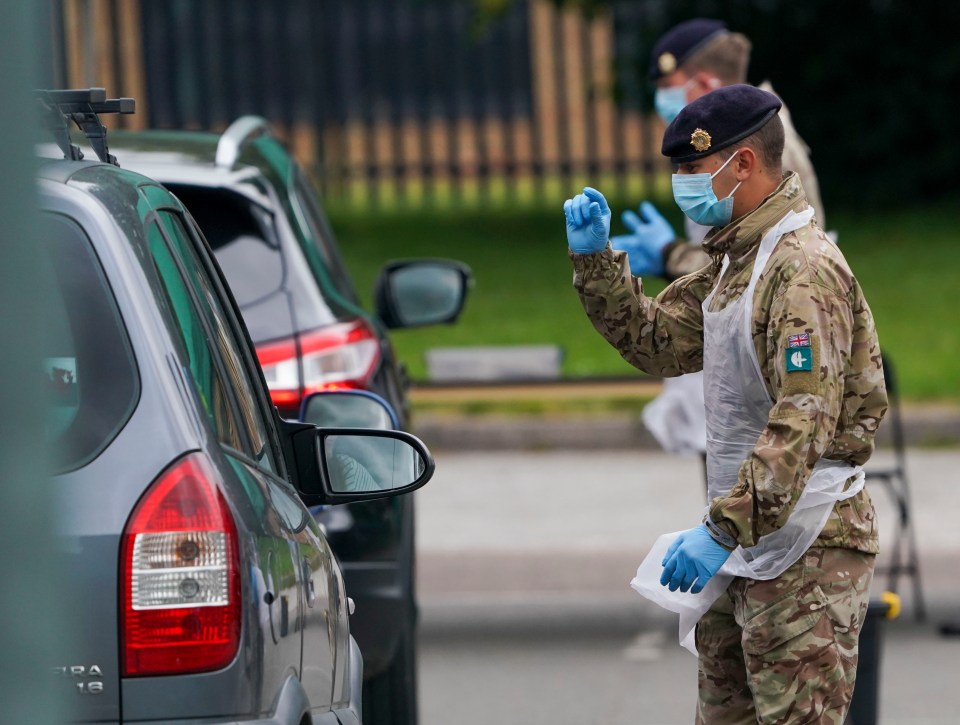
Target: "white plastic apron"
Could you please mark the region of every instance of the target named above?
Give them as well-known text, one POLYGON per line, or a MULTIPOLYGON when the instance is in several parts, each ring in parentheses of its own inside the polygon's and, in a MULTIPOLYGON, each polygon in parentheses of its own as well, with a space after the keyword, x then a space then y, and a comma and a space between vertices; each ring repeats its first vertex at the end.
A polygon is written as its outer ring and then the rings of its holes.
MULTIPOLYGON (((740 297, 717 312, 708 311, 717 288, 703 301, 704 333, 704 395, 709 404, 706 408, 707 447, 707 479, 709 500, 727 494, 737 481, 740 467, 751 454, 768 421, 773 402, 766 389, 751 336, 752 302, 757 281, 780 237, 806 225, 815 212, 809 208, 799 214, 791 211, 762 238, 748 288, 740 297)), ((697 622, 737 576, 758 580, 774 579, 798 560, 820 534, 836 502, 856 495, 865 485, 862 469, 845 463, 821 459, 815 466, 794 509, 783 527, 761 538, 756 545, 747 549, 737 548, 699 594, 673 592, 660 584, 661 562, 668 547, 681 532, 660 536, 639 568, 631 586, 646 598, 680 615, 679 639, 682 646, 695 654, 694 631, 697 622), (845 482, 855 476, 851 486, 844 491, 845 482)), ((725 258, 721 278, 730 260, 725 258)))
MULTIPOLYGON (((661 393, 644 407, 641 416, 645 426, 665 451, 678 454, 703 454, 706 444, 706 424, 704 410, 704 396, 703 373, 697 372, 663 379, 661 393)), ((700 244, 711 227, 700 225, 685 217, 685 230, 687 241, 700 244)))

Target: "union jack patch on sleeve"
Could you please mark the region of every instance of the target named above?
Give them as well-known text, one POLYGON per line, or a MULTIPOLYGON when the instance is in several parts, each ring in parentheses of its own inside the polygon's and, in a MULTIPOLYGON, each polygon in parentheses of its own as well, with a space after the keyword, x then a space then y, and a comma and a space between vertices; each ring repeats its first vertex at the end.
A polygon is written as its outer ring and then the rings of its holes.
POLYGON ((788 347, 807 347, 811 346, 810 339, 808 332, 796 335, 792 335, 788 337, 788 347))

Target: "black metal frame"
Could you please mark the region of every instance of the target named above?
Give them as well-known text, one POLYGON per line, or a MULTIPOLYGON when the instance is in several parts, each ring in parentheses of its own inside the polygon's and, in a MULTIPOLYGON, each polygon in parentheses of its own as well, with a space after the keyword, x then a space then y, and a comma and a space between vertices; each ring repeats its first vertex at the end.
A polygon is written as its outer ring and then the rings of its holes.
POLYGON ((107 129, 101 122, 98 114, 108 113, 131 114, 135 112, 135 99, 129 98, 107 99, 105 88, 89 88, 85 89, 39 90, 35 94, 41 106, 43 120, 66 159, 82 160, 84 155, 79 147, 71 141, 68 121, 73 121, 84 134, 100 161, 119 166, 116 157, 110 154, 106 141, 107 129))
POLYGON ((887 590, 897 594, 900 576, 907 576, 912 578, 914 613, 918 622, 926 619, 926 608, 921 583, 919 560, 915 532, 911 516, 911 502, 906 467, 905 438, 901 416, 899 394, 892 365, 886 356, 882 360, 884 376, 889 403, 888 418, 891 431, 894 454, 893 467, 882 469, 868 469, 865 476, 868 482, 875 481, 885 484, 896 508, 897 515, 893 546, 888 563, 877 567, 876 574, 887 574, 887 590))

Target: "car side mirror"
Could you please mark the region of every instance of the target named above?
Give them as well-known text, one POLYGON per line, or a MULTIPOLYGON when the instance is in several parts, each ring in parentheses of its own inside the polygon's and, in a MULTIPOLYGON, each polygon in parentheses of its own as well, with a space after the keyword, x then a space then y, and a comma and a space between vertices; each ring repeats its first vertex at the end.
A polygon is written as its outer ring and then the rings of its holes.
POLYGON ((294 469, 294 484, 306 505, 347 503, 385 498, 412 492, 427 483, 434 473, 435 463, 428 449, 417 437, 403 431, 366 428, 319 428, 309 425, 284 421, 284 426, 294 469))
POLYGON ((326 428, 332 427, 369 428, 383 430, 391 430, 399 428, 399 422, 395 411, 386 400, 372 392, 361 390, 330 390, 313 393, 305 397, 302 403, 299 419, 303 422, 326 428))
POLYGON ((451 260, 407 260, 390 262, 381 271, 374 289, 375 307, 380 318, 388 328, 409 328, 456 322, 465 304, 467 292, 472 283, 472 272, 468 266, 451 260))

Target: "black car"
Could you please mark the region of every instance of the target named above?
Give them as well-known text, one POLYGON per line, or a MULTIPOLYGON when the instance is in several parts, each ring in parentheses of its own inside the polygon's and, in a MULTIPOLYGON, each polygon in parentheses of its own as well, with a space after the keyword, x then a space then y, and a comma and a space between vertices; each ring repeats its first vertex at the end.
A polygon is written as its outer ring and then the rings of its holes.
MULTIPOLYGON (((377 315, 363 309, 340 256, 336 240, 311 184, 263 119, 249 116, 236 120, 222 134, 164 131, 113 134, 110 144, 125 165, 160 181, 187 206, 204 232, 234 292, 256 348, 273 401, 284 417, 299 418, 304 397, 315 391, 335 389, 368 390, 382 396, 396 410, 398 428, 408 427, 405 372, 394 355, 386 329, 454 322, 462 310, 470 280, 469 268, 445 259, 390 262, 382 271, 376 290, 377 315)), ((414 509, 412 496, 326 509, 317 514, 342 564, 348 592, 358 603, 352 627, 365 659, 365 707, 374 723, 416 723, 416 603, 414 581, 414 509)))
MULTIPOLYGON (((252 723, 295 725, 360 723, 362 659, 350 633, 350 608, 341 572, 323 530, 306 507, 388 497, 415 490, 433 474, 429 452, 411 435, 397 431, 317 427, 283 420, 276 412, 239 311, 212 252, 185 207, 158 182, 114 165, 97 114, 132 109, 130 100, 107 100, 101 89, 41 93, 39 97, 64 158, 40 162, 38 192, 45 228, 36 258, 54 287, 42 369, 50 400, 46 432, 57 455, 51 498, 66 565, 62 590, 72 603, 50 682, 66 698, 71 718, 78 722, 252 723), (91 134, 99 160, 85 160, 67 134, 67 119, 77 120, 91 134)), ((367 416, 393 416, 386 403, 366 396, 367 416)))

